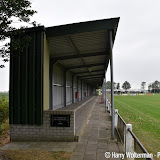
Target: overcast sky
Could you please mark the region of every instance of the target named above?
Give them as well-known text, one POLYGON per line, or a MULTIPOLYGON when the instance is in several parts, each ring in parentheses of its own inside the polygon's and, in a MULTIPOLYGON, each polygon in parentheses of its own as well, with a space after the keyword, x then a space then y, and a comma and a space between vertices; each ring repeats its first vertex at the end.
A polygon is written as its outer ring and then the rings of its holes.
MULTIPOLYGON (((142 81, 150 83, 156 80, 160 81, 160 8, 160 1, 158 0, 119 0, 36 0, 32 1, 32 8, 38 12, 33 18, 35 20, 42 25, 47 26, 45 27, 72 23, 93 20, 111 18, 116 17, 120 17, 120 20, 116 37, 113 51, 114 57, 114 82, 120 82, 120 86, 126 80, 130 82, 132 89, 139 89, 142 81)), ((9 68, 7 64, 5 69, 0 69, 0 91, 8 91, 9 87, 9 68)), ((107 74, 107 80, 109 80, 109 76, 107 74)))

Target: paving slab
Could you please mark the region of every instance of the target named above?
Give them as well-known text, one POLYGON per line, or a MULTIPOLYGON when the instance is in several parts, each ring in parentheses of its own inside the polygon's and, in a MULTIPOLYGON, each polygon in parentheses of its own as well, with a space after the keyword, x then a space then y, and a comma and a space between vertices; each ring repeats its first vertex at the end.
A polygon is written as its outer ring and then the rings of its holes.
MULTIPOLYGON (((105 160, 107 159, 105 156, 105 152, 112 152, 123 153, 124 151, 123 146, 120 142, 116 141, 112 141, 110 140, 111 134, 111 118, 109 113, 105 113, 105 108, 104 104, 100 104, 100 97, 98 97, 92 101, 95 101, 94 106, 85 126, 84 131, 81 136, 79 142, 77 142, 76 146, 73 152, 73 156, 72 156, 71 160, 78 158, 82 160, 105 160), (81 151, 80 148, 83 147, 83 148, 81 151)), ((111 156, 108 160, 112 159, 111 156)))

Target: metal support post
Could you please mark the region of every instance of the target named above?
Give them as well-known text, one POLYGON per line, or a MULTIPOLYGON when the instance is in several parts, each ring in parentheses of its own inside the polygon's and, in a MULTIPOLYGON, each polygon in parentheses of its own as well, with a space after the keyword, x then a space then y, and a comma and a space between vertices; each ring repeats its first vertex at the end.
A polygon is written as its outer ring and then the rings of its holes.
POLYGON ((79 84, 78 75, 77 78, 77 93, 78 91, 77 103, 79 100, 79 86, 78 82, 79 84))
POLYGON ((110 66, 111 80, 111 115, 112 119, 111 124, 111 139, 113 140, 115 136, 115 124, 114 119, 115 121, 114 114, 114 87, 113 72, 113 55, 112 51, 113 45, 112 35, 112 31, 110 31, 110 66))
MULTIPOLYGON (((106 113, 108 109, 108 105, 107 92, 107 84, 106 86, 106 105, 105 103, 106 107, 106 113)), ((106 73, 105 74, 106 76, 106 73)), ((106 83, 107 83, 107 82, 106 81, 106 83)))
POLYGON ((82 87, 83 87, 82 83, 82 79, 81 81, 81 101, 82 99, 82 94, 83 88, 82 87))
POLYGON ((72 76, 72 105, 74 102, 74 73, 72 76))
POLYGON ((104 82, 103 80, 102 89, 102 94, 101 99, 101 103, 103 103, 104 91, 103 87, 104 89, 104 82))
POLYGON ((64 107, 66 107, 66 75, 67 71, 65 69, 64 71, 64 107))
POLYGON ((106 94, 106 76, 105 74, 104 85, 105 98, 104 105, 105 103, 105 110, 107 113, 107 108, 106 103, 107 99, 106 94))
POLYGON ((49 83, 50 87, 50 110, 54 109, 52 108, 53 106, 53 98, 52 87, 53 81, 52 83, 53 69, 53 62, 54 61, 50 60, 49 73, 49 81, 50 85, 49 83))

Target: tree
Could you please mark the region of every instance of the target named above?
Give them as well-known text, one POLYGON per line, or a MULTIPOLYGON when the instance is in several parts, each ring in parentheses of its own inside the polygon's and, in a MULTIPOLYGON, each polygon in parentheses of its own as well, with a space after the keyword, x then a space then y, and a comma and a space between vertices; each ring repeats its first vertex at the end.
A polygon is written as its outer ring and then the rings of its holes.
POLYGON ((148 86, 148 91, 151 92, 152 88, 152 84, 150 83, 148 86))
POLYGON ((142 82, 141 84, 141 88, 144 90, 146 86, 146 82, 142 82))
POLYGON ((114 85, 114 89, 116 89, 116 85, 117 85, 115 81, 113 84, 114 85))
MULTIPOLYGON (((31 2, 28 0, 0 0, 0 42, 1 42, 5 45, 0 46, 0 57, 4 60, 2 61, 7 62, 9 61, 10 53, 10 43, 6 43, 6 41, 4 41, 14 35, 16 33, 12 31, 14 31, 18 29, 27 28, 25 27, 14 27, 14 25, 15 23, 24 24, 24 22, 28 24, 32 24, 34 27, 36 24, 36 22, 30 22, 30 17, 37 12, 31 9, 31 2)), ((22 42, 22 40, 17 42, 16 42, 13 44, 12 45, 13 49, 14 47, 17 48, 13 45, 15 45, 22 42)), ((1 64, 0 63, 0 68, 2 68, 5 66, 1 64)), ((27 38, 25 40, 29 38, 27 36, 27 38)))
POLYGON ((123 89, 127 90, 131 88, 131 86, 129 82, 127 81, 125 81, 122 86, 123 89))
POLYGON ((159 84, 160 86, 160 82, 156 80, 153 84, 154 85, 154 89, 159 89, 160 88, 159 84))
POLYGON ((156 80, 156 81, 152 83, 152 92, 157 93, 159 93, 160 91, 160 82, 156 80))

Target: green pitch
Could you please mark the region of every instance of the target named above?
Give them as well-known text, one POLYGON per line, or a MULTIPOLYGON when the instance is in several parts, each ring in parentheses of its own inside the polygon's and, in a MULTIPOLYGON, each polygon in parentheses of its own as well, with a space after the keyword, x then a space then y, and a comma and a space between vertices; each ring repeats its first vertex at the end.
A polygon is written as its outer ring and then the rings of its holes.
POLYGON ((122 117, 123 117, 126 122, 132 124, 133 131, 138 138, 147 150, 151 153, 157 154, 157 152, 160 152, 160 94, 154 94, 156 95, 132 96, 115 96, 115 102, 114 100, 115 105, 115 109, 118 109, 118 111, 122 117))

